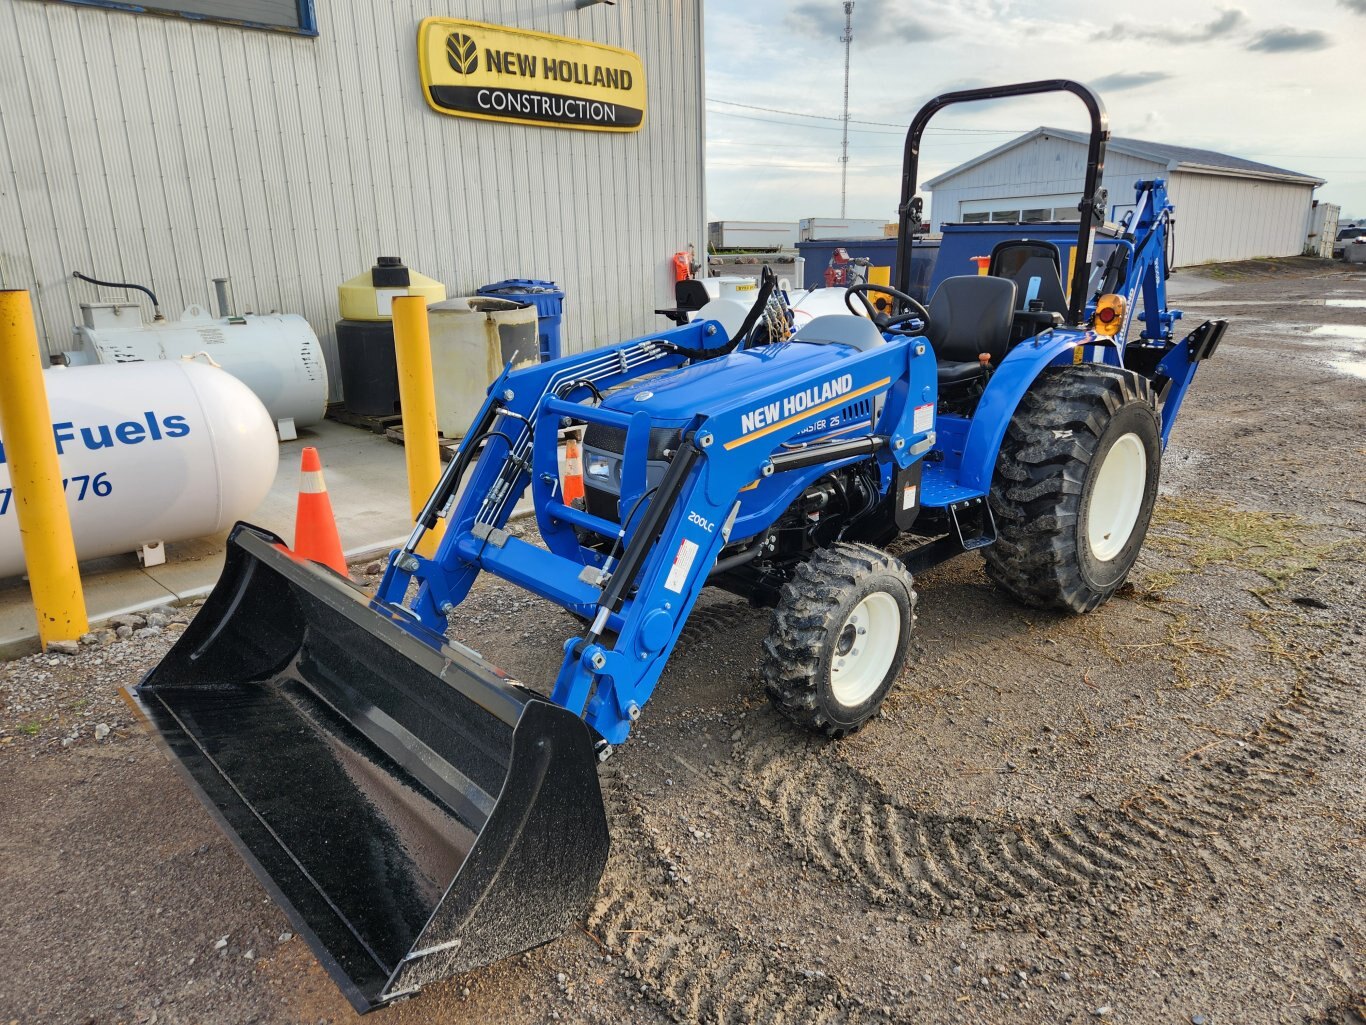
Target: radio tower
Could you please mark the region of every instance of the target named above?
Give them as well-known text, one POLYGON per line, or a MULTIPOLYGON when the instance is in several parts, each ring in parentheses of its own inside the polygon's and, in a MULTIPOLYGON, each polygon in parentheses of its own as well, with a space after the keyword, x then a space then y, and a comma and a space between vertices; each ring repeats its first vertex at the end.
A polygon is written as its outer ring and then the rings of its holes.
POLYGON ((840 38, 845 48, 844 76, 843 124, 841 167, 841 195, 840 218, 846 217, 846 199, 848 152, 849 96, 850 57, 852 38, 852 12, 855 5, 853 0, 844 0, 843 6, 846 18, 845 32, 840 38))

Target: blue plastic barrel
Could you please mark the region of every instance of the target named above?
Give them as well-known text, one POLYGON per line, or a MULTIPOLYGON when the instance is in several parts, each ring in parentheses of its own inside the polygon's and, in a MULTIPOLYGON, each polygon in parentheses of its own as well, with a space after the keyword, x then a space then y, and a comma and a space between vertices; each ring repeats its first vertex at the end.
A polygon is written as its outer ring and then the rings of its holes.
POLYGON ((530 304, 536 306, 538 317, 538 330, 541 361, 556 359, 561 355, 561 323, 565 293, 552 281, 529 279, 507 279, 477 288, 477 294, 493 296, 530 304))

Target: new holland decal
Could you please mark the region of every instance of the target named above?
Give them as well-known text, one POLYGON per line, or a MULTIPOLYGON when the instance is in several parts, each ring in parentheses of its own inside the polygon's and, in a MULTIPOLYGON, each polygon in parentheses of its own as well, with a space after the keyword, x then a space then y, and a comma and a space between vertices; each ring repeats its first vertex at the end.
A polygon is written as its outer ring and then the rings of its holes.
POLYGON ((490 120, 614 132, 637 132, 643 123, 646 104, 645 74, 639 57, 630 51, 576 39, 458 19, 428 18, 421 22, 418 33, 419 64, 424 92, 429 105, 440 113, 490 120))
POLYGON ((727 451, 778 431, 799 421, 845 402, 882 389, 891 384, 890 378, 883 378, 857 389, 853 388, 854 383, 852 375, 847 374, 812 386, 774 402, 764 404, 741 414, 739 427, 742 435, 723 444, 727 451))

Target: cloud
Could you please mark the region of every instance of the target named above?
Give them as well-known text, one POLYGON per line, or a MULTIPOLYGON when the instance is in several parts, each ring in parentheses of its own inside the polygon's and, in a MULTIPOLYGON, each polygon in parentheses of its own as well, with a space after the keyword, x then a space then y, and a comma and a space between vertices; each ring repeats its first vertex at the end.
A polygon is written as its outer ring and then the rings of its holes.
MULTIPOLYGON (((1127 24, 1121 24, 1116 27, 1117 35, 1127 34, 1139 38, 1155 40, 1171 45, 1183 45, 1207 42, 1227 37, 1243 28, 1248 20, 1242 8, 1232 7, 1223 9, 1217 17, 1202 26, 1192 28, 1186 25, 1147 26, 1127 24)), ((1366 0, 1344 0, 1344 2, 1366 2, 1366 0)))
POLYGON ((1339 0, 1339 4, 1351 12, 1360 15, 1366 16, 1366 0, 1339 0))
POLYGON ((1283 27, 1260 32, 1248 45, 1249 50, 1271 53, 1320 50, 1332 46, 1332 40, 1325 32, 1314 30, 1300 30, 1289 27, 1283 27))
POLYGON ((1114 92, 1137 88, 1169 79, 1173 77, 1170 73, 1159 71, 1117 72, 1094 80, 1090 83, 1094 88, 1103 92, 1114 92))
MULTIPOLYGON (((854 13, 853 32, 855 43, 873 47, 895 43, 912 43, 941 38, 948 34, 942 24, 907 13, 904 6, 889 0, 860 0, 854 13)), ((796 32, 837 41, 843 34, 845 21, 842 4, 829 0, 806 0, 792 7, 787 17, 788 26, 796 32)))

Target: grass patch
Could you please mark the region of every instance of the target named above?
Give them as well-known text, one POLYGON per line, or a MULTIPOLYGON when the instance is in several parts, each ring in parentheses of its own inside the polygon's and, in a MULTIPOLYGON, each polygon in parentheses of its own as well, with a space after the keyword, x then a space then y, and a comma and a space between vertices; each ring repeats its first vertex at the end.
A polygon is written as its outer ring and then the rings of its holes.
POLYGON ((1243 510, 1226 505, 1177 497, 1163 500, 1154 510, 1153 526, 1160 529, 1149 535, 1148 544, 1153 551, 1181 561, 1181 567, 1148 575, 1144 582, 1148 591, 1160 592, 1172 586, 1179 577, 1213 564, 1228 564, 1249 570, 1266 579, 1268 587, 1248 589, 1262 601, 1300 573, 1312 568, 1345 546, 1345 542, 1312 543, 1305 538, 1306 525, 1295 517, 1283 514, 1243 510))
POLYGON ((42 723, 30 722, 19 725, 19 731, 28 737, 36 736, 42 731, 42 723))
MULTIPOLYGON (((1186 604, 1166 593, 1184 578, 1215 564, 1250 571, 1266 583, 1245 588, 1265 609, 1246 613, 1246 627, 1262 642, 1255 647, 1273 663, 1283 665, 1298 673, 1306 672, 1320 652, 1297 639, 1311 624, 1286 599, 1272 601, 1297 575, 1329 563, 1362 561, 1348 541, 1319 542, 1309 539, 1310 526, 1296 517, 1279 513, 1242 510, 1226 504, 1177 497, 1162 499, 1155 508, 1147 545, 1150 551, 1164 558, 1160 569, 1145 572, 1135 584, 1131 596, 1140 601, 1163 604, 1170 619, 1164 653, 1174 672, 1169 690, 1209 689, 1213 695, 1207 705, 1220 703, 1247 689, 1249 682, 1227 672, 1231 652, 1216 643, 1211 635, 1178 608, 1186 604)), ((1261 679, 1255 685, 1264 688, 1269 682, 1261 679)))

